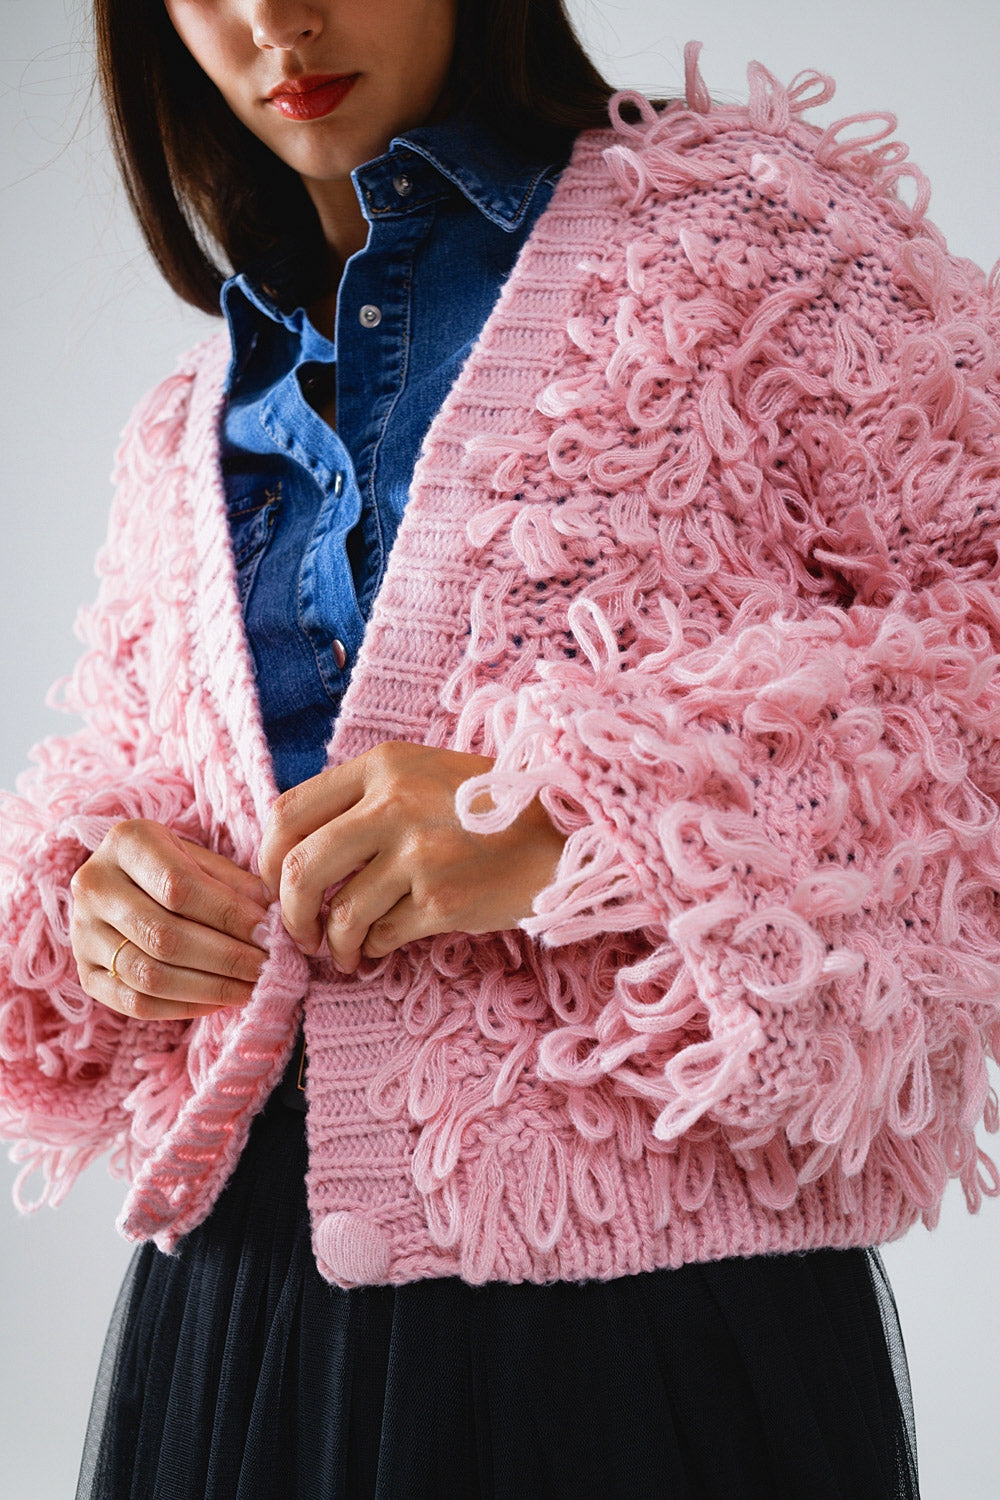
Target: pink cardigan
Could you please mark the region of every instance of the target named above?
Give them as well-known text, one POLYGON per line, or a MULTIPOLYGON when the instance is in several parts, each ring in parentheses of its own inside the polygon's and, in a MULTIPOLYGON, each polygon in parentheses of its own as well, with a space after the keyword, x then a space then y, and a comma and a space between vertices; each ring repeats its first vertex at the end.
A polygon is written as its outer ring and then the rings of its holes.
POLYGON ((86 727, 38 747, 35 766, 3 808, 0 1128, 53 1202, 100 1152, 131 1182, 119 1227, 168 1250, 209 1212, 286 1060, 303 1005, 309 1053, 308 1191, 319 1270, 342 1287, 458 1274, 470 1282, 603 1278, 726 1256, 877 1243, 936 1220, 948 1177, 960 1176, 971 1209, 1000 1182, 973 1135, 980 1117, 998 1127, 985 1059, 1000 1055, 998 557, 1000 481, 1000 304, 974 265, 951 258, 924 216, 927 189, 880 117, 865 143, 799 120, 830 88, 813 74, 784 89, 753 64, 749 107, 711 107, 691 55, 687 102, 583 137, 425 444, 401 529, 329 751, 335 763, 393 737, 495 754, 496 768, 459 797, 467 825, 500 828, 538 792, 569 839, 555 879, 520 932, 427 939, 347 977, 299 955, 276 920, 270 960, 246 1009, 188 1024, 128 1021, 82 994, 68 944, 69 875, 121 817, 153 817, 251 866, 274 790, 234 582, 217 457, 224 342, 205 343, 138 408, 124 439, 99 601, 81 620, 88 649, 62 696, 86 727), (486 784, 497 811, 475 818, 469 802, 486 784), (893 191, 902 175, 917 177, 913 210, 893 191))

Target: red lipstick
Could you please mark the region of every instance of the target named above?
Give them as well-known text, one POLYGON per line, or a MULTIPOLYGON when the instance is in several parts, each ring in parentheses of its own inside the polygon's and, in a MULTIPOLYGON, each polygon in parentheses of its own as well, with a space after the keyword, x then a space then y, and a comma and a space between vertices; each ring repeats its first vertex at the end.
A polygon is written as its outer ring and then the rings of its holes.
POLYGON ((336 109, 350 91, 360 75, 310 75, 282 81, 267 96, 268 102, 286 118, 302 121, 312 120, 324 117, 336 109))

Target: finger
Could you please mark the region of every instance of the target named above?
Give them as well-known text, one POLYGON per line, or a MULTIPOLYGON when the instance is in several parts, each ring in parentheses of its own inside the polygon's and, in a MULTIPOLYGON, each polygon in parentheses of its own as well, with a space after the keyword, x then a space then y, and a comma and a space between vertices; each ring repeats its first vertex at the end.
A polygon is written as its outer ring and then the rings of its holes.
POLYGON ((169 999, 150 995, 132 988, 123 978, 112 976, 106 966, 88 964, 81 967, 81 983, 85 992, 99 1003, 124 1016, 146 1020, 182 1020, 197 1019, 223 1007, 216 1003, 199 1003, 192 999, 169 999))
POLYGON ((372 959, 378 959, 413 941, 446 932, 465 930, 454 916, 446 916, 443 904, 439 911, 425 901, 418 901, 410 891, 372 923, 361 946, 362 956, 372 959))
POLYGON ((328 769, 283 793, 273 805, 262 839, 258 860, 262 880, 271 891, 279 892, 284 860, 292 849, 324 825, 351 809, 364 796, 363 769, 359 758, 328 769))
MULTIPOLYGON (((379 816, 361 802, 292 847, 283 860, 279 887, 282 918, 285 928, 305 952, 315 954, 324 947, 324 929, 320 913, 328 891, 360 873, 379 853, 385 836, 379 816)), ((338 890, 332 898, 335 902, 340 894, 338 890)))
POLYGON ((100 914, 78 925, 74 948, 78 959, 111 968, 110 952, 126 937, 137 952, 158 963, 252 985, 256 983, 268 955, 262 941, 250 945, 165 910, 121 875, 109 884, 102 898, 100 914))
POLYGON ((383 857, 374 859, 338 889, 331 899, 325 926, 326 942, 335 965, 344 973, 354 972, 360 960, 363 946, 371 928, 389 912, 399 907, 409 891, 409 877, 398 861, 383 857))
POLYGON ((181 840, 189 855, 203 871, 223 884, 228 885, 232 890, 266 909, 276 897, 276 890, 273 894, 259 876, 237 864, 225 856, 186 840, 181 840))
POLYGON ((177 1001, 215 1007, 243 1005, 250 997, 255 983, 164 961, 147 954, 131 940, 126 940, 122 947, 122 938, 113 932, 114 948, 106 966, 110 977, 142 997, 177 1001))
POLYGON ((205 870, 189 851, 191 847, 157 825, 125 824, 116 842, 114 853, 119 868, 140 891, 165 910, 246 943, 256 942, 254 934, 267 918, 267 909, 263 903, 250 899, 205 870))

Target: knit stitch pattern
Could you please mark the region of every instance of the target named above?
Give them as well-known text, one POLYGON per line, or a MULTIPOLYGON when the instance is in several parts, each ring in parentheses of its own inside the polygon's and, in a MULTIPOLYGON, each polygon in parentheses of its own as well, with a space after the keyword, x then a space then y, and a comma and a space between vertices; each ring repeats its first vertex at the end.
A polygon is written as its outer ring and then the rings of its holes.
POLYGON ((617 96, 610 130, 584 133, 428 439, 329 751, 337 764, 391 737, 491 754, 496 765, 458 795, 465 826, 495 832, 539 795, 568 840, 556 875, 519 931, 418 941, 349 977, 300 956, 274 917, 270 960, 241 1013, 155 1025, 112 1015, 81 992, 68 946, 68 876, 119 817, 152 817, 252 867, 274 788, 235 587, 217 453, 225 345, 204 344, 139 408, 125 436, 98 604, 81 621, 89 649, 61 696, 87 728, 46 744, 3 813, 0 1128, 51 1201, 104 1149, 131 1184, 120 1227, 169 1249, 208 1213, 285 1062, 303 1006, 308 1050, 309 1199, 318 1267, 341 1286, 458 1274, 470 1282, 604 1278, 731 1255, 878 1243, 936 1219, 948 1178, 958 1176, 971 1211, 1000 1181, 973 1132, 999 1123, 986 1061, 1000 1057, 998 561, 1000 294, 973 264, 952 258, 926 215, 928 187, 881 115, 862 138, 800 118, 834 91, 821 74, 802 74, 786 89, 752 63, 748 106, 713 107, 689 47, 687 97, 659 114, 638 95, 617 96))

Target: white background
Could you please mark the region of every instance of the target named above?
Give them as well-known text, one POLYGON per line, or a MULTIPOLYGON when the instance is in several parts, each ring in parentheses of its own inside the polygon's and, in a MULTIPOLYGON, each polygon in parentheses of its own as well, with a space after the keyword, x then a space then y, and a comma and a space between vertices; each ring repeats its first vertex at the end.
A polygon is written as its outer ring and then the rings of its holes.
MULTIPOLYGON (((123 208, 92 97, 92 54, 85 6, 76 0, 0 0, 0 245, 2 328, 0 612, 0 785, 10 785, 31 742, 64 725, 42 702, 48 683, 70 667, 77 651, 70 629, 76 606, 93 594, 92 556, 103 535, 112 447, 132 403, 212 321, 183 308, 156 277, 123 208)), ((890 107, 900 118, 900 134, 935 185, 932 211, 954 250, 988 267, 1000 252, 1000 180, 997 169, 996 77, 1000 51, 1000 7, 985 0, 951 0, 950 4, 845 0, 835 7, 805 6, 801 0, 574 0, 572 11, 611 81, 666 95, 678 93, 683 43, 693 36, 704 40, 703 71, 716 98, 745 98, 745 63, 757 57, 785 82, 803 67, 818 66, 838 78, 838 98, 814 117, 824 123, 845 113, 890 107)), ((129 1252, 112 1229, 123 1190, 97 1166, 77 1185, 64 1207, 21 1220, 0 1192, 0 1491, 12 1500, 66 1500, 71 1495, 102 1336, 129 1252)), ((901 1311, 914 1385, 924 1500, 996 1500, 1000 1490, 996 1434, 1000 1404, 1000 1292, 997 1273, 1000 1208, 992 1201, 973 1219, 956 1189, 933 1236, 919 1228, 884 1253, 901 1311)))

